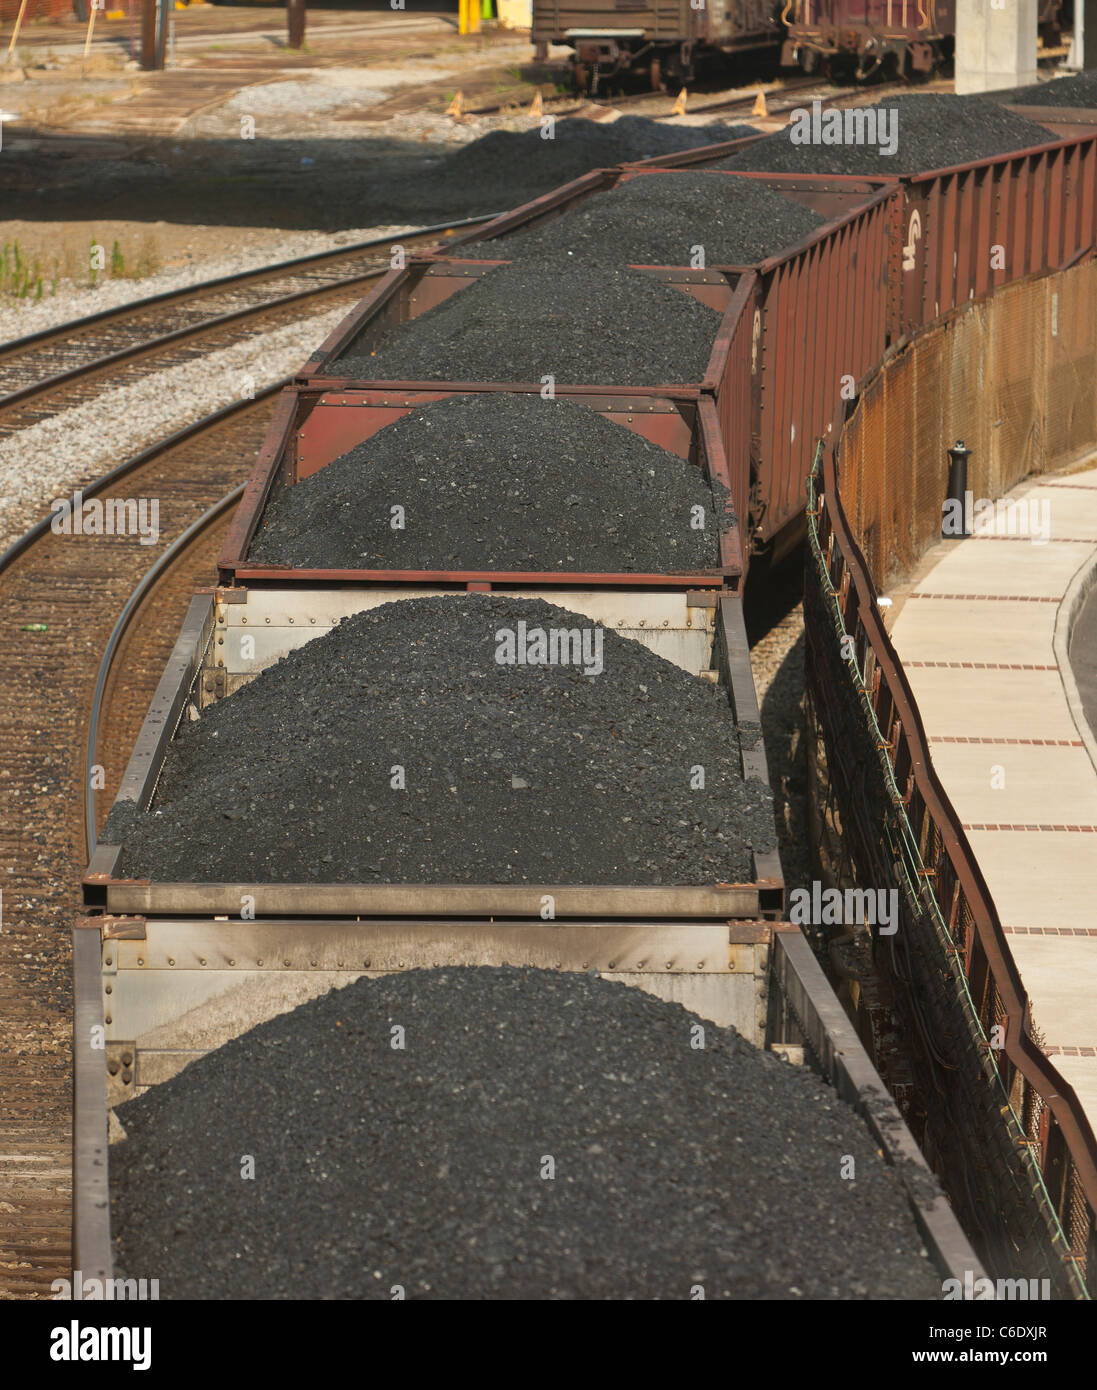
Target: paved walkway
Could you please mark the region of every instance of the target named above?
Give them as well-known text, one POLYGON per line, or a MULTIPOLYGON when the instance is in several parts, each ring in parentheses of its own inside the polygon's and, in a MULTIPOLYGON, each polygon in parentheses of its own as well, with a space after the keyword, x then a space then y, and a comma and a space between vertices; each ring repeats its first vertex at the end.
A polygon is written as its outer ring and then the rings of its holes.
POLYGON ((1025 517, 1047 527, 1047 543, 1034 543, 1030 536, 990 534, 940 543, 929 553, 892 626, 892 637, 908 675, 929 738, 933 761, 977 855, 1031 1002, 1033 1023, 1060 1072, 1072 1084, 1097 1130, 1097 740, 1086 722, 1067 656, 1071 625, 1084 600, 1087 574, 1097 575, 1097 474, 1094 470, 1020 485, 1008 497, 1026 502, 1025 517))

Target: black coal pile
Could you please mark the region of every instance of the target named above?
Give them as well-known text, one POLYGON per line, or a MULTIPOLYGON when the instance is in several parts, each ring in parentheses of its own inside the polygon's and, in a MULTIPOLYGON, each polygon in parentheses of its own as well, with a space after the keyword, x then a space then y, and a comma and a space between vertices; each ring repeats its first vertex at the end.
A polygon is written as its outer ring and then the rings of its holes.
MULTIPOLYGON (((547 191, 595 169, 679 152, 756 134, 755 128, 745 125, 674 126, 642 117, 628 116, 606 123, 577 119, 557 120, 552 127, 552 138, 544 138, 540 124, 524 132, 493 131, 446 156, 442 175, 456 184, 497 182, 500 192, 533 184, 547 191)), ((504 208, 518 205, 512 195, 501 204, 504 208)))
POLYGON ((703 379, 721 316, 682 290, 667 285, 640 271, 589 266, 517 265, 495 268, 473 285, 380 337, 372 352, 350 350, 330 368, 337 375, 379 380, 539 382, 552 375, 558 388, 568 384, 621 385, 666 385, 698 383, 703 379))
MULTIPOLYGON (((843 143, 793 143, 794 124, 720 162, 716 168, 839 174, 899 175, 944 168, 1044 144, 1056 138, 1052 133, 988 99, 947 95, 910 95, 888 98, 865 110, 886 114, 886 129, 882 129, 878 115, 876 142, 851 143, 860 128, 863 138, 868 126, 853 125, 853 112, 841 112, 843 143), (885 148, 894 148, 891 155, 884 153, 885 148), (846 133, 847 120, 850 126, 850 139, 846 133)), ((833 113, 822 111, 820 133, 833 113)))
POLYGON ((942 1282, 924 1252, 896 1170, 887 1167, 863 1121, 818 1077, 750 1046, 739 1036, 630 986, 584 974, 484 967, 419 970, 355 982, 254 1028, 117 1111, 127 1137, 111 1149, 113 1227, 121 1275, 159 1274, 161 1297, 311 1299, 940 1299, 942 1282), (241 1177, 244 1154, 254 1161, 254 1177, 241 1177))
POLYGON ((757 134, 753 127, 740 125, 679 127, 641 117, 624 117, 606 124, 571 118, 555 121, 551 140, 543 137, 540 122, 523 132, 494 131, 447 154, 427 161, 417 157, 414 145, 408 144, 406 159, 387 161, 383 169, 373 174, 357 200, 371 208, 370 218, 426 224, 514 208, 592 170, 757 134))
POLYGON ((988 100, 1015 105, 1025 105, 1035 107, 1048 107, 1057 106, 1081 108, 1097 108, 1097 72, 1090 70, 1045 82, 1022 87, 991 92, 985 95, 988 100))
POLYGON ((605 572, 697 570, 719 565, 719 525, 726 520, 727 489, 707 483, 698 467, 580 404, 567 400, 493 393, 476 396, 454 396, 418 408, 298 484, 283 489, 269 504, 249 554, 252 560, 315 568, 571 570, 605 572), (402 527, 393 527, 392 505, 402 507, 402 527))
POLYGON ((758 740, 757 726, 736 728, 726 693, 660 658, 641 644, 545 602, 479 595, 400 600, 360 613, 302 647, 178 730, 150 812, 106 825, 101 840, 126 832, 121 874, 167 881, 693 884, 752 879, 751 849, 775 846, 772 796, 764 782, 742 778, 740 748, 758 740), (704 768, 704 788, 694 789, 696 767, 704 768))
POLYGON ((687 266, 696 263, 696 247, 703 249, 703 265, 750 264, 767 258, 804 239, 825 221, 819 214, 755 180, 739 179, 712 172, 647 174, 627 179, 612 191, 591 195, 570 211, 529 230, 454 250, 456 255, 525 261, 566 256, 595 265, 630 263, 687 266))

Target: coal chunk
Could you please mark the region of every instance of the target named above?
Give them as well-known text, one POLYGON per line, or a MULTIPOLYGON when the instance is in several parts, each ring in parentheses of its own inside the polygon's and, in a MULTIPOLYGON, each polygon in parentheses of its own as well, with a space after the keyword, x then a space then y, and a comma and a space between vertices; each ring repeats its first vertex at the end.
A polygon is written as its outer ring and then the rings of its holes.
POLYGON ((626 263, 684 266, 697 264, 697 247, 703 254, 702 265, 750 264, 769 258, 805 239, 826 221, 818 213, 754 179, 737 178, 712 172, 669 172, 633 176, 606 192, 591 195, 566 212, 528 230, 454 249, 459 256, 508 259, 526 262, 540 258, 572 257, 576 262, 608 265, 626 263))
POLYGON ((942 94, 908 95, 887 98, 865 110, 890 110, 889 132, 897 118, 897 147, 892 155, 885 154, 879 143, 793 144, 791 137, 793 125, 759 141, 711 167, 720 169, 841 174, 902 175, 945 168, 1045 144, 1057 138, 1053 133, 987 99, 942 94))
MULTIPOLYGON (((138 819, 123 846, 121 875, 171 881, 678 884, 748 881, 754 878, 751 851, 772 849, 776 842, 771 791, 764 782, 742 776, 740 737, 725 690, 696 678, 634 641, 545 602, 472 594, 396 601, 359 613, 294 652, 178 730, 150 810, 138 819), (575 631, 578 645, 556 639, 556 664, 508 664, 508 660, 553 658, 534 635, 575 631)), ((743 726, 745 742, 757 739, 757 727, 743 726)))
POLYGON ((940 1299, 941 1279, 926 1256, 900 1182, 859 1117, 818 1076, 757 1050, 737 1035, 628 985, 591 976, 534 969, 474 967, 408 971, 348 985, 261 1024, 117 1110, 127 1137, 110 1150, 113 1221, 119 1272, 132 1278, 155 1271, 164 1298, 393 1299, 630 1299, 750 1299, 940 1299), (242 1154, 254 1161, 254 1178, 242 1178, 242 1154))
POLYGON ((556 385, 691 385, 703 380, 721 316, 684 291, 665 284, 643 272, 609 267, 517 265, 499 267, 428 311, 383 334, 370 352, 353 347, 330 367, 332 374, 366 380, 532 382, 552 376, 556 385))
POLYGON ((615 572, 697 570, 719 566, 719 526, 726 521, 727 488, 706 482, 698 467, 581 404, 569 400, 487 393, 475 396, 453 396, 417 408, 316 473, 283 490, 269 502, 248 558, 305 567, 615 572), (393 527, 392 507, 402 508, 402 526, 393 527))

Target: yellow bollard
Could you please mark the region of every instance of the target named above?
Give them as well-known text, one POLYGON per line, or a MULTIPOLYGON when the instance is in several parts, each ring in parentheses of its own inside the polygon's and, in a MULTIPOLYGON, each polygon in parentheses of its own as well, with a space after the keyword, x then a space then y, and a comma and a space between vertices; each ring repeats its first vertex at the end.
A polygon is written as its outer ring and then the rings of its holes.
POLYGON ((533 99, 528 113, 530 117, 540 117, 543 113, 543 100, 541 91, 538 90, 533 99))
POLYGON ((760 90, 758 94, 751 112, 752 115, 764 117, 768 115, 766 101, 764 92, 760 90))
POLYGON ((672 115, 677 116, 681 116, 686 113, 687 95, 687 90, 683 87, 680 91, 672 109, 672 115))

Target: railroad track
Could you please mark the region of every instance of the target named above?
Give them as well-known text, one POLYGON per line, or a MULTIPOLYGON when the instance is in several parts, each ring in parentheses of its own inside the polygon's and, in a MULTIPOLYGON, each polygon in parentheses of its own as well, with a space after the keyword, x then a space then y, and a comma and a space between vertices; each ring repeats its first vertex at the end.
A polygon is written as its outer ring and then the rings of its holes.
MULTIPOLYGON (((561 118, 591 117, 596 120, 600 111, 611 112, 616 109, 626 109, 660 101, 672 103, 677 93, 660 93, 646 90, 618 94, 612 97, 577 97, 559 104, 551 103, 546 109, 546 113, 561 118)), ((704 106, 690 106, 690 114, 744 107, 749 109, 756 99, 759 88, 757 83, 741 96, 732 96, 704 106)), ((505 100, 499 103, 468 108, 465 114, 478 116, 500 114, 507 111, 521 111, 525 103, 505 100)), ((774 95, 810 88, 819 88, 819 81, 815 78, 792 79, 773 91, 774 95)), ((669 111, 640 113, 656 120, 669 119, 673 113, 669 111)))
MULTIPOLYGON (((951 81, 936 80, 913 87, 909 83, 898 81, 870 86, 848 87, 820 81, 818 77, 802 77, 788 80, 765 91, 769 117, 784 115, 802 105, 805 100, 819 99, 825 107, 875 103, 883 97, 909 92, 932 92, 952 89, 951 81)), ((612 98, 583 98, 566 105, 548 107, 545 112, 562 119, 587 117, 597 120, 616 110, 626 110, 659 101, 672 102, 677 93, 656 93, 645 91, 622 94, 612 98)), ((721 114, 749 116, 763 84, 756 84, 738 94, 724 96, 710 102, 694 105, 691 99, 687 104, 687 115, 721 114)), ((515 103, 505 103, 468 109, 468 115, 500 114, 515 103)), ((674 119, 673 112, 641 110, 637 113, 658 121, 674 119)))
POLYGON ((410 251, 432 247, 449 231, 491 219, 475 217, 307 256, 153 296, 0 345, 0 438, 95 397, 109 373, 111 387, 128 384, 141 376, 186 362, 254 335, 298 320, 308 310, 356 302, 389 268, 388 248, 397 240, 410 251))
POLYGON ((159 498, 161 532, 156 545, 144 546, 135 537, 55 535, 46 524, 36 527, 0 557, 0 772, 5 812, 0 820, 0 878, 4 915, 0 941, 0 1092, 5 1100, 0 1135, 0 1297, 49 1297, 51 1281, 69 1274, 71 1179, 70 928, 80 903, 79 884, 93 830, 86 808, 87 764, 104 768, 99 813, 109 806, 194 589, 210 578, 227 524, 228 510, 209 511, 242 484, 270 420, 277 383, 254 401, 239 402, 137 455, 85 490, 85 496, 105 493, 125 478, 128 492, 159 498), (86 748, 89 712, 95 705, 98 685, 103 710, 90 760, 86 748), (141 589, 122 631, 115 630, 119 616, 158 561, 167 562, 141 589))

